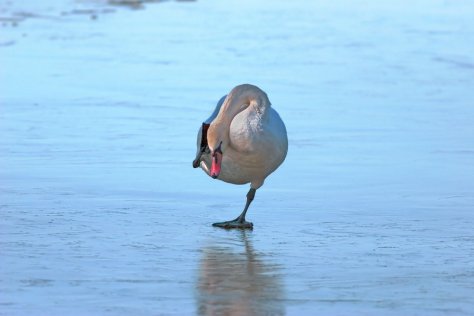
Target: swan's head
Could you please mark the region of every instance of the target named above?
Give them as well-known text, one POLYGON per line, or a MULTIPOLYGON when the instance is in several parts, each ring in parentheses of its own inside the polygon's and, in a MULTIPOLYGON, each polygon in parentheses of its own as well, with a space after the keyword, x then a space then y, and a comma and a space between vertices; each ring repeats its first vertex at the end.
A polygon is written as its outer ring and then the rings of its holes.
POLYGON ((211 166, 210 172, 210 176, 215 179, 218 177, 221 171, 221 166, 224 152, 227 144, 226 145, 225 137, 223 137, 224 133, 222 133, 219 127, 211 124, 211 125, 208 131, 208 145, 212 161, 211 166))
POLYGON ((211 162, 211 167, 210 174, 212 178, 216 179, 219 175, 221 171, 221 167, 223 154, 222 147, 222 142, 220 142, 218 146, 213 148, 212 150, 210 146, 212 164, 211 162))

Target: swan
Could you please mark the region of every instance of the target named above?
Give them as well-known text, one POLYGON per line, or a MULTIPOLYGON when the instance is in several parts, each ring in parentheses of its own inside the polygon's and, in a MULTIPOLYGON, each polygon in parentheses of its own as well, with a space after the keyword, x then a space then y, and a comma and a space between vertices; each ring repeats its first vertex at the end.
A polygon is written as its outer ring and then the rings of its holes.
POLYGON ((255 196, 256 190, 262 186, 267 176, 277 169, 284 162, 288 148, 288 142, 286 128, 278 113, 272 107, 266 93, 255 85, 243 84, 235 87, 226 95, 220 99, 210 117, 202 123, 197 136, 197 150, 196 157, 192 164, 194 168, 201 167, 207 175, 215 179, 234 184, 243 184, 250 183, 250 188, 246 196, 246 203, 243 211, 236 219, 229 221, 214 223, 213 226, 225 228, 253 228, 253 223, 245 221, 245 217, 248 209, 255 196))

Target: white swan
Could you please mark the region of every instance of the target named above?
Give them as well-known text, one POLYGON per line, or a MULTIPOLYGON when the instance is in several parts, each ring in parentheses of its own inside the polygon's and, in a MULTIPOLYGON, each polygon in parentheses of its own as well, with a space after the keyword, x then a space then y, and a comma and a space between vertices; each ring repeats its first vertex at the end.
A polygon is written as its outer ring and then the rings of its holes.
POLYGON ((212 178, 235 184, 241 184, 250 183, 250 189, 248 193, 245 208, 239 217, 234 220, 212 224, 216 226, 226 228, 252 228, 253 224, 244 220, 247 210, 255 195, 256 190, 262 186, 266 177, 279 167, 287 155, 288 144, 286 128, 278 113, 273 109, 265 92, 253 85, 245 84, 233 88, 229 94, 221 98, 212 114, 202 125, 198 133, 197 153, 193 164, 194 168, 200 167, 212 178))

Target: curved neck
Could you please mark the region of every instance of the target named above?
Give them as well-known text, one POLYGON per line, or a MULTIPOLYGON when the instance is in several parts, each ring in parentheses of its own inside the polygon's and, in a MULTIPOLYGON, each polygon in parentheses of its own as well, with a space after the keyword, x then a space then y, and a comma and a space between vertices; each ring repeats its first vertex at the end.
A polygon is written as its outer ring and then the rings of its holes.
POLYGON ((217 115, 210 125, 208 132, 208 144, 211 150, 216 149, 220 142, 223 142, 223 148, 227 146, 229 139, 229 129, 232 121, 237 114, 250 107, 255 111, 256 115, 262 117, 265 113, 266 109, 270 107, 270 103, 265 92, 264 92, 255 86, 245 84, 236 87, 228 94, 217 115))
POLYGON ((222 124, 229 125, 232 120, 236 115, 250 106, 254 107, 255 110, 258 115, 262 116, 267 108, 270 107, 270 102, 265 92, 255 86, 247 84, 236 86, 229 94, 222 105, 222 106, 217 116, 214 121, 214 124, 222 124))

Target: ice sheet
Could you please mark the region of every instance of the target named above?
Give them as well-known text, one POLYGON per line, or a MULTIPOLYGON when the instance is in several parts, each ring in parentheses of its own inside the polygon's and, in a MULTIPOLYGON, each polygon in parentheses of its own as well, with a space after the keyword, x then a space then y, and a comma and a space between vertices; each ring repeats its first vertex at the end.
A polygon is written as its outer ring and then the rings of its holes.
POLYGON ((474 37, 474 5, 468 1, 378 1, 241 1, 145 2, 138 6, 102 1, 47 1, 0 1, 0 314, 9 315, 250 315, 469 315, 474 313, 474 37), (258 192, 247 216, 256 229, 246 233, 216 229, 209 224, 238 216, 244 204, 248 187, 221 183, 192 168, 197 130, 222 95, 244 81, 262 87, 284 120, 289 134, 289 153, 287 159, 258 192))

